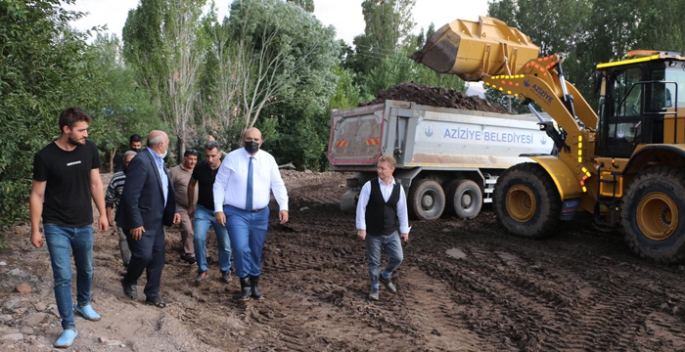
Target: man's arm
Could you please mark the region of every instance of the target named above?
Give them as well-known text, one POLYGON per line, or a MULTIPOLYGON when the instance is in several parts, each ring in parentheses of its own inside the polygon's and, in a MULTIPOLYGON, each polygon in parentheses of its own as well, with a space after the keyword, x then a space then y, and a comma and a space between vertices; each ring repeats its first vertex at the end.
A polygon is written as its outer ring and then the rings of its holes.
POLYGON ((148 152, 146 151, 142 151, 141 153, 132 159, 127 170, 126 184, 123 191, 122 198, 126 201, 125 204, 119 204, 118 212, 124 211, 126 216, 127 224, 130 230, 135 229, 142 228, 144 224, 142 218, 139 207, 139 199, 144 186, 147 175, 147 170, 144 164, 147 160, 146 156, 140 154, 148 152))
POLYGON ((109 227, 109 222, 107 218, 107 214, 105 204, 104 195, 104 191, 98 167, 90 170, 90 181, 91 191, 92 197, 95 203, 100 215, 98 222, 99 224, 99 231, 102 232, 107 231, 109 227))
POLYGON ((369 181, 367 181, 362 188, 359 197, 357 205, 356 214, 356 227, 358 231, 357 235, 360 240, 364 240, 366 236, 366 232, 365 213, 369 198, 371 186, 369 181))
POLYGON ((39 248, 43 246, 42 234, 40 232, 40 222, 43 209, 44 195, 47 182, 42 180, 42 182, 33 180, 32 184, 32 188, 30 196, 30 212, 31 234, 31 242, 34 247, 39 248))
POLYGON ((397 205, 397 215, 399 220, 400 228, 400 236, 405 242, 408 241, 410 228, 408 222, 408 214, 407 209, 406 196, 402 186, 398 184, 400 188, 400 196, 397 205))
POLYGON ((287 190, 284 182, 282 178, 275 159, 272 158, 271 162, 270 175, 270 187, 279 206, 279 219, 281 224, 287 223, 289 219, 288 209, 288 199, 287 190))
POLYGON ((223 203, 225 195, 225 189, 232 172, 228 166, 229 159, 227 157, 222 163, 219 168, 219 170, 215 178, 215 181, 213 187, 214 209, 215 218, 222 226, 226 224, 226 219, 225 215, 223 211, 223 203))
POLYGON ((195 201, 194 197, 195 191, 195 187, 197 183, 197 180, 196 180, 191 177, 188 184, 187 188, 188 210, 187 210, 189 217, 193 217, 194 215, 195 207, 194 205, 195 201))

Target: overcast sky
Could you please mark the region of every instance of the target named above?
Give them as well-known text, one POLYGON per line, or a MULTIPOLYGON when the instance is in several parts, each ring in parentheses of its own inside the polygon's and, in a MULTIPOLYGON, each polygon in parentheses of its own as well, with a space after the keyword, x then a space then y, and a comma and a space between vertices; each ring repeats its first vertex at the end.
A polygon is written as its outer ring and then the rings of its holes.
MULTIPOLYGON (((437 28, 456 19, 477 20, 479 15, 487 15, 487 0, 416 0, 413 16, 417 25, 417 29, 426 28, 433 22, 437 28)), ((363 33, 365 25, 362 14, 361 4, 363 0, 314 0, 315 6, 314 15, 325 25, 331 25, 335 27, 338 38, 343 39, 349 44, 355 36, 363 33)), ((97 25, 107 25, 109 32, 114 33, 120 38, 122 30, 129 10, 137 6, 140 0, 76 0, 76 4, 67 8, 89 13, 86 17, 73 24, 78 29, 89 29, 97 25)), ((229 5, 233 0, 214 0, 219 11, 219 19, 228 14, 229 5)))

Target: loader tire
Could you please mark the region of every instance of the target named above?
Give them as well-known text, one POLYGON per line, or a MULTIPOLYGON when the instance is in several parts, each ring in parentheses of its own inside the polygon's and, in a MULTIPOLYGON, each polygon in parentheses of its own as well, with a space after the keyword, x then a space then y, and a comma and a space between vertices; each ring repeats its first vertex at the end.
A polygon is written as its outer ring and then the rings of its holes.
POLYGON ((454 213, 459 219, 470 219, 474 218, 480 213, 483 202, 483 197, 482 190, 475 181, 465 179, 451 181, 447 188, 447 209, 449 213, 454 213))
POLYGON ((408 214, 412 219, 425 220, 434 220, 439 218, 442 214, 444 210, 446 201, 444 192, 440 184, 434 180, 424 179, 414 181, 409 189, 407 202, 408 214))
POLYGON ((624 231, 624 239, 633 252, 640 257, 648 259, 661 263, 682 263, 685 259, 685 170, 679 167, 660 166, 645 170, 637 175, 625 191, 621 209, 621 220, 624 231))
POLYGON ((513 166, 505 171, 498 179, 493 196, 493 208, 499 223, 510 233, 517 236, 536 239, 548 237, 559 230, 558 226, 562 203, 556 186, 550 176, 540 165, 533 163, 521 163, 513 166))

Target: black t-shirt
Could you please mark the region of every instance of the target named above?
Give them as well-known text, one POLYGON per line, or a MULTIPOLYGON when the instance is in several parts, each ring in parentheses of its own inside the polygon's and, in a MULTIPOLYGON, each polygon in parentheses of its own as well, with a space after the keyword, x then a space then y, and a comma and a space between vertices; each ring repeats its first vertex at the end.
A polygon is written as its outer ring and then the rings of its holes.
POLYGON ((42 218, 44 224, 54 224, 72 227, 80 227, 92 224, 93 220, 91 201, 90 171, 100 167, 100 162, 96 146, 93 142, 87 140, 85 145, 76 147, 72 152, 65 151, 58 147, 55 142, 51 143, 38 152, 34 157, 33 180, 41 182, 46 181, 42 218))
POLYGON ((197 181, 199 188, 198 199, 197 203, 214 212, 213 188, 214 182, 219 168, 213 171, 205 160, 197 164, 192 173, 192 179, 197 181))

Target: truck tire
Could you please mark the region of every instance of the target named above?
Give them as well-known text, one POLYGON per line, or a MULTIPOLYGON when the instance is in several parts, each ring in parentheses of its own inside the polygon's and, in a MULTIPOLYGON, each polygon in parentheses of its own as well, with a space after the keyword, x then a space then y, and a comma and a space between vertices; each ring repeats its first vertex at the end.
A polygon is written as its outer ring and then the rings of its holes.
POLYGON ((685 171, 680 167, 659 166, 645 170, 636 176, 624 193, 621 210, 621 220, 624 231, 624 239, 633 252, 642 258, 646 258, 662 263, 679 263, 685 261, 685 171))
POLYGON ((482 190, 475 181, 465 179, 451 181, 447 188, 447 206, 448 212, 456 214, 457 217, 461 219, 471 219, 477 216, 481 210, 483 202, 483 197, 482 190))
POLYGON ((427 179, 422 179, 414 181, 409 189, 407 203, 408 213, 411 218, 421 220, 434 220, 439 218, 442 214, 444 210, 446 201, 444 192, 440 184, 435 181, 427 179))
POLYGON ((517 236, 529 238, 543 238, 548 237, 558 230, 559 219, 561 210, 561 200, 557 188, 550 176, 540 165, 533 163, 521 163, 513 166, 505 171, 498 179, 493 196, 493 208, 499 222, 507 231, 517 236))

